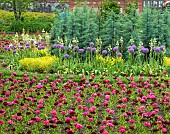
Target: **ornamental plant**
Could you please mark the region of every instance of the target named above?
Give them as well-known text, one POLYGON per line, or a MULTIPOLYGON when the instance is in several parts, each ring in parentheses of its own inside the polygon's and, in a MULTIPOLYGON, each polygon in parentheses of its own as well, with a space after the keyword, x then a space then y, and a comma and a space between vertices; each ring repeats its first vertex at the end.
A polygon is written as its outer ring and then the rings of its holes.
POLYGON ((57 63, 58 58, 54 56, 44 56, 46 57, 34 58, 26 58, 19 60, 19 64, 21 68, 21 69, 29 71, 35 71, 40 72, 47 71, 49 72, 53 67, 55 63, 56 61, 57 63))
POLYGON ((166 75, 165 71, 160 77, 155 77, 151 74, 148 78, 142 75, 138 76, 128 76, 125 74, 119 77, 109 76, 107 72, 99 76, 92 74, 87 75, 83 74, 79 75, 68 75, 56 74, 44 75, 38 74, 33 76, 27 73, 9 72, 7 76, 4 70, 3 72, 0 72, 0 116, 1 114, 0 123, 0 133, 48 133, 52 134, 61 133, 67 134, 74 133, 74 134, 85 133, 89 134, 91 133, 96 134, 101 133, 106 134, 115 133, 119 134, 126 133, 154 133, 158 134, 163 133, 167 134, 170 130, 170 123, 169 119, 170 115, 169 111, 170 109, 170 104, 169 100, 170 94, 169 88, 170 84, 170 79, 166 75))

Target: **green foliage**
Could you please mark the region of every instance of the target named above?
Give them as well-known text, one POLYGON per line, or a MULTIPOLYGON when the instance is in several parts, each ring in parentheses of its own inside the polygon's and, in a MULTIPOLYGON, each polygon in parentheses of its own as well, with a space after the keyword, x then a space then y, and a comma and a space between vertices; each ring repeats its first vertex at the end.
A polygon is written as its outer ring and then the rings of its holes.
POLYGON ((130 2, 126 3, 126 7, 127 6, 125 10, 124 9, 125 14, 129 14, 133 11, 138 9, 138 1, 137 0, 133 2, 130 2))
POLYGON ((24 12, 23 15, 23 21, 17 20, 16 21, 12 12, 8 12, 6 11, 0 10, 0 30, 6 32, 22 32, 23 27, 26 30, 24 31, 33 32, 42 31, 44 28, 44 30, 49 32, 51 29, 52 24, 54 20, 54 14, 44 13, 38 13, 24 12))
POLYGON ((120 12, 120 8, 121 8, 118 3, 119 2, 116 2, 112 0, 104 0, 102 4, 100 5, 102 6, 99 6, 100 11, 100 15, 101 15, 103 20, 105 20, 108 16, 110 13, 111 12, 115 12, 113 13, 119 14, 120 12))

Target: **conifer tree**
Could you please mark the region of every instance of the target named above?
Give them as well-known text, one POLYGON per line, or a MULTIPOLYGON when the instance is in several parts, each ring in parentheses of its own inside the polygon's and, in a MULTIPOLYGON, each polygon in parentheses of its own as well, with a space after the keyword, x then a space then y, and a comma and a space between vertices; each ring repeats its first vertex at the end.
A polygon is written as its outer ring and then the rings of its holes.
POLYGON ((154 15, 154 10, 150 8, 146 7, 148 8, 145 8, 142 14, 142 19, 141 23, 142 21, 141 26, 142 24, 141 28, 142 32, 141 35, 141 39, 144 45, 144 47, 148 47, 149 49, 149 45, 150 39, 154 38, 153 34, 154 30, 154 25, 153 23, 154 17, 153 13, 154 15))
POLYGON ((106 49, 110 44, 112 48, 114 45, 115 43, 116 45, 116 40, 119 40, 115 37, 118 37, 116 36, 119 30, 117 19, 118 19, 116 14, 113 12, 111 12, 108 17, 104 24, 102 31, 102 39, 103 43, 102 45, 102 49, 106 49))
POLYGON ((165 26, 164 24, 164 37, 163 35, 165 42, 165 44, 162 44, 166 46, 166 53, 169 57, 170 55, 170 11, 166 10, 165 10, 163 14, 163 18, 165 26))

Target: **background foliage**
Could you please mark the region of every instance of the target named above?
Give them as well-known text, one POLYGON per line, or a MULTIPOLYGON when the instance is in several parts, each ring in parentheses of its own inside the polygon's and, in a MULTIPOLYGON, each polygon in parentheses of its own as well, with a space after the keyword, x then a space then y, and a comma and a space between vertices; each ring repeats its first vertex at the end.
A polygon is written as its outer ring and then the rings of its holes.
POLYGON ((55 14, 44 13, 40 13, 24 12, 23 15, 23 20, 15 20, 15 18, 12 12, 11 12, 0 10, 0 31, 7 32, 22 32, 23 27, 25 30, 26 31, 34 33, 38 31, 42 31, 44 28, 44 30, 49 32, 51 29, 52 24, 53 24, 55 14))

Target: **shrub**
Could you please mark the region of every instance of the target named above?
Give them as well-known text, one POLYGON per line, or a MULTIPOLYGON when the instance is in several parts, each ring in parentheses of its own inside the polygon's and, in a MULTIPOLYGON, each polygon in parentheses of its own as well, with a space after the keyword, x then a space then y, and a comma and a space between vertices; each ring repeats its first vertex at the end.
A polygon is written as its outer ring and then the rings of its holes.
POLYGON ((170 57, 164 57, 164 65, 166 66, 170 66, 170 57))
POLYGON ((42 31, 43 29, 48 32, 51 30, 51 27, 53 23, 54 19, 54 14, 50 13, 42 13, 24 12, 23 15, 23 20, 21 21, 16 21, 14 17, 14 14, 11 12, 0 10, 0 30, 6 32, 22 32, 23 27, 26 31, 33 32, 42 31))
POLYGON ((107 57, 109 56, 105 57, 104 57, 100 55, 98 56, 96 56, 96 60, 100 62, 102 62, 102 64, 110 66, 112 66, 117 62, 123 62, 123 59, 121 57, 116 59, 112 57, 107 57))
POLYGON ((58 59, 57 57, 53 56, 44 56, 46 57, 34 58, 25 58, 19 61, 19 63, 21 67, 21 69, 29 71, 36 71, 41 72, 46 71, 50 71, 53 67, 55 63, 58 59))

